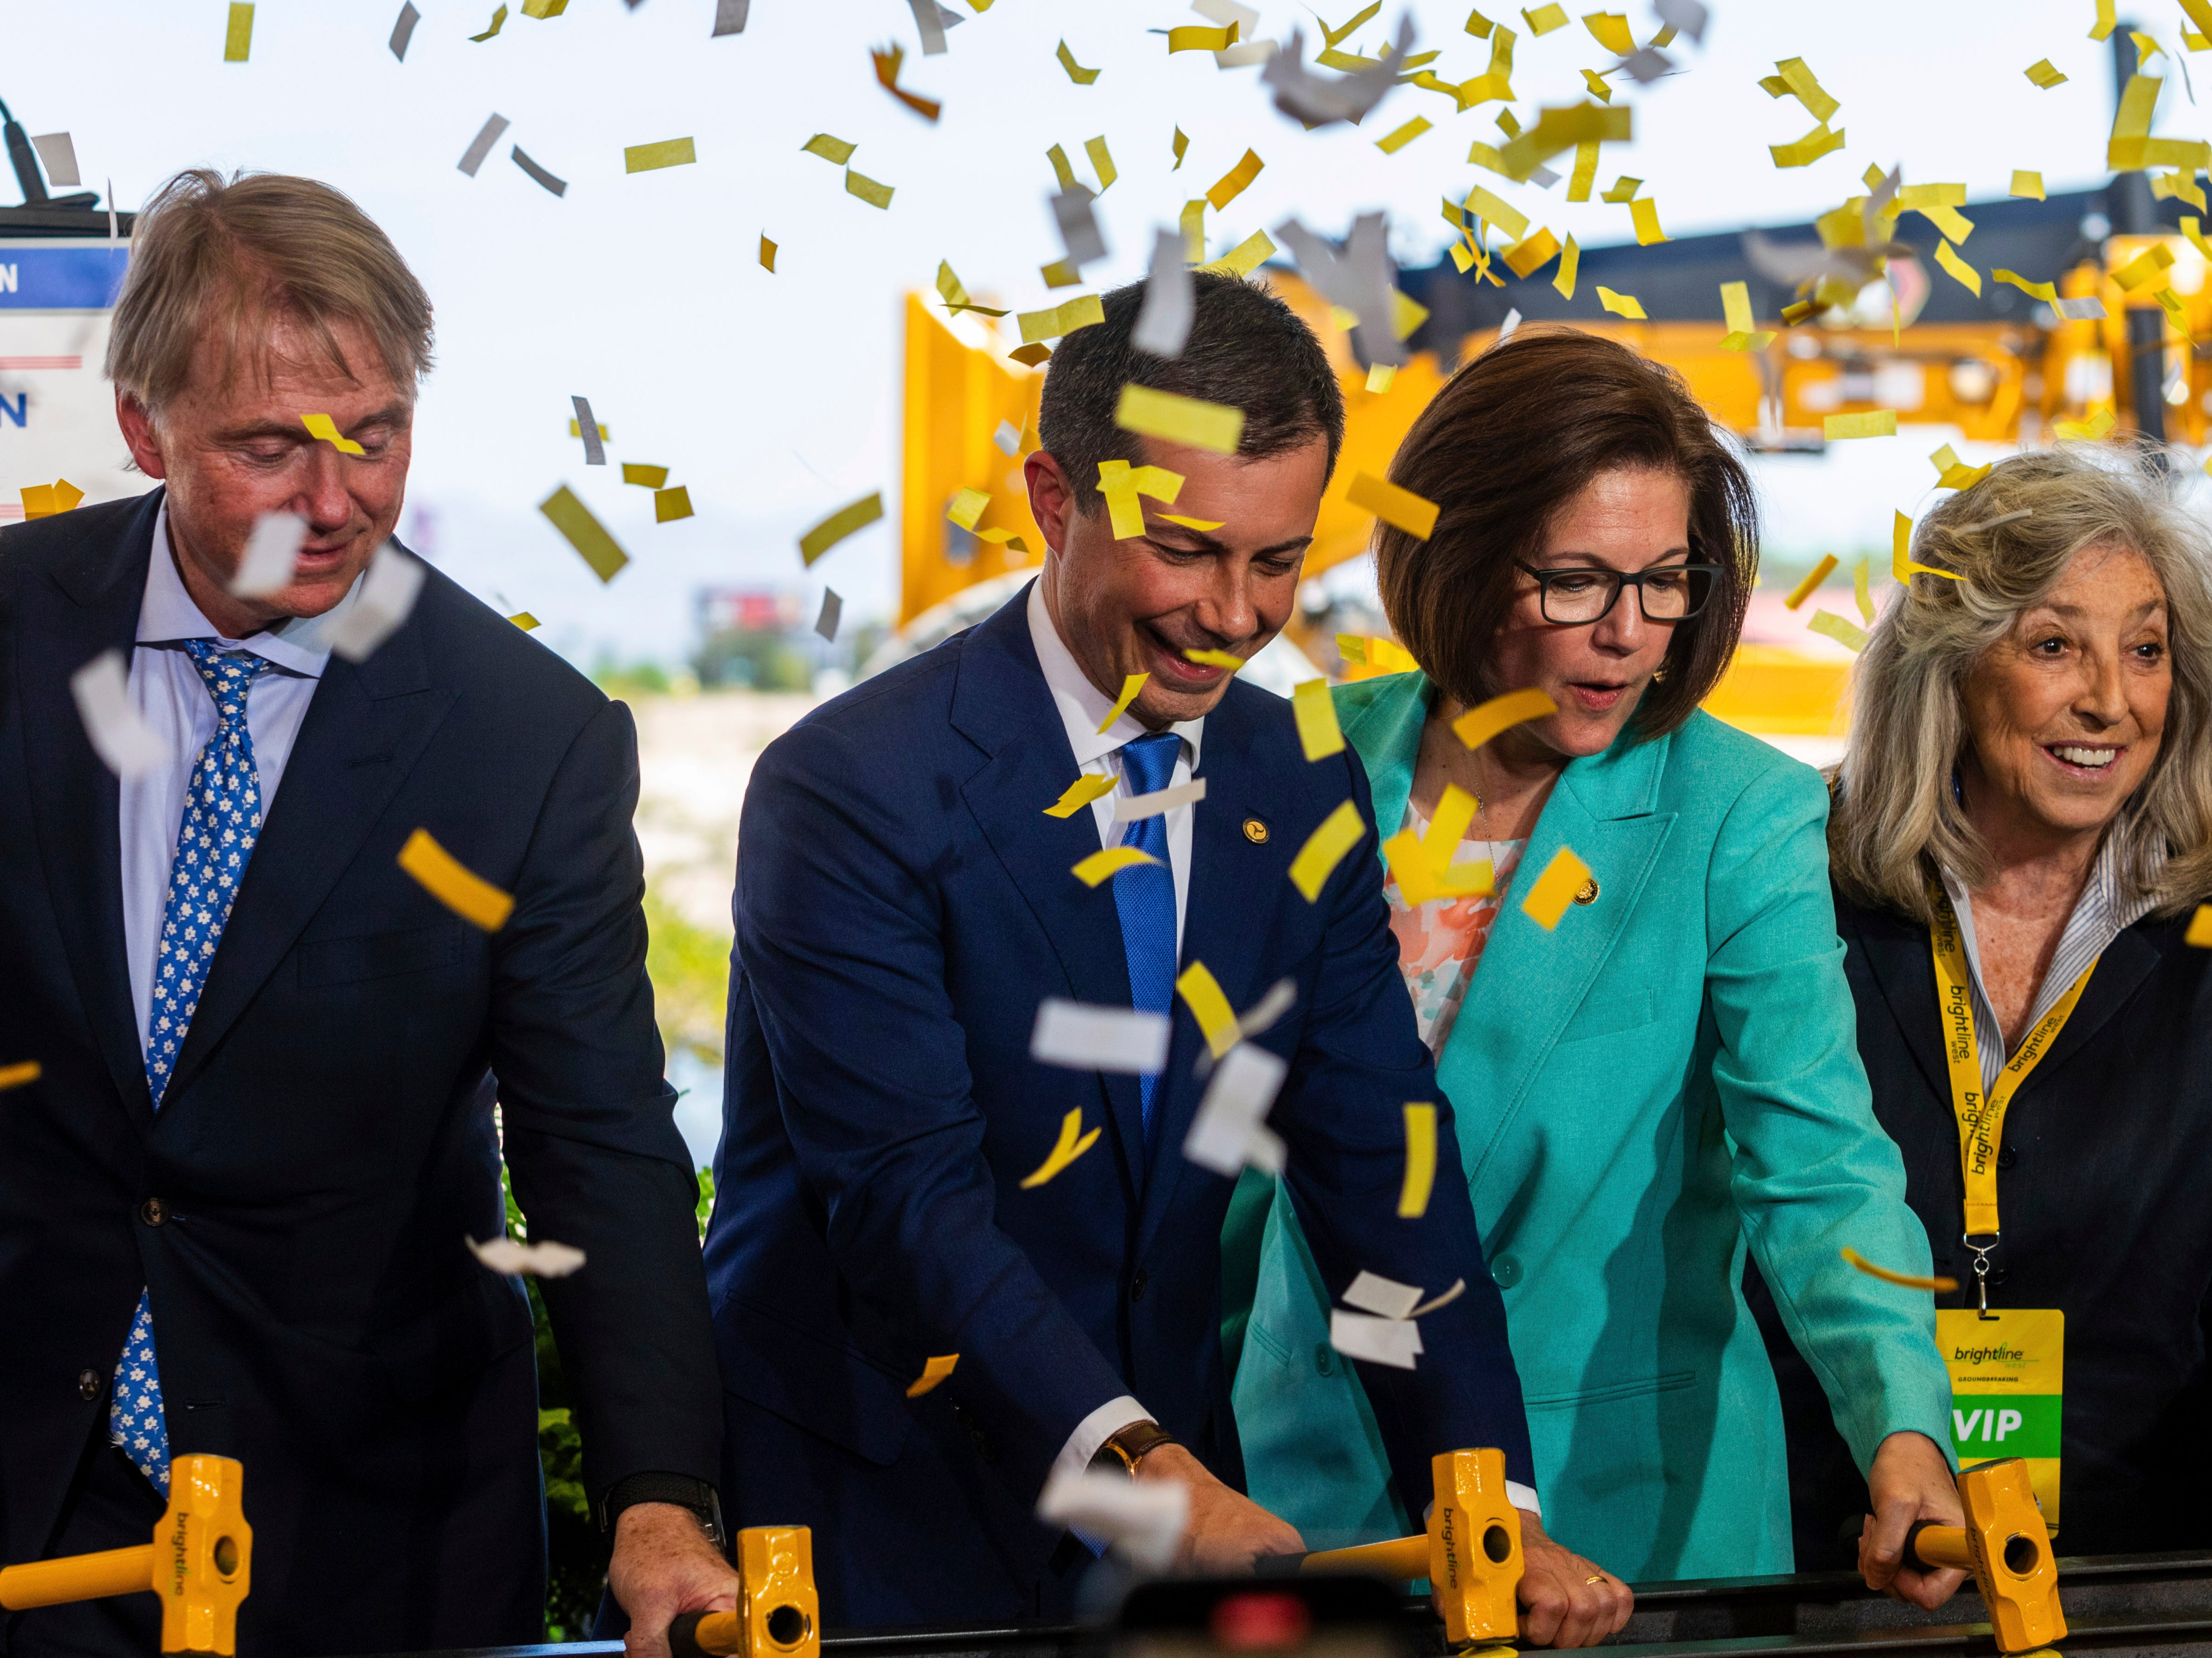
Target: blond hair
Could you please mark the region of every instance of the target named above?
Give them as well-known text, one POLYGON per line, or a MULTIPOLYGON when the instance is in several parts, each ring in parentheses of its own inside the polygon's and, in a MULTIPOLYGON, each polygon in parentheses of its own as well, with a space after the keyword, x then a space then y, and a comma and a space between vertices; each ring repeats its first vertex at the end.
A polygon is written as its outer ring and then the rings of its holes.
POLYGON ((368 337, 387 372, 410 395, 433 362, 433 313, 428 296, 387 236, 346 195, 319 181, 290 175, 238 173, 227 180, 212 168, 179 172, 158 189, 137 220, 127 275, 116 305, 106 366, 110 380, 155 416, 186 386, 201 341, 211 342, 226 384, 243 368, 265 379, 270 366, 266 323, 278 316, 301 324, 331 363, 352 380, 360 378, 339 346, 334 326, 350 323, 368 337))
POLYGON ((2077 552, 2095 546, 2127 547, 2145 557, 2165 592, 2172 683, 2161 746, 2146 778, 2114 819, 2121 899, 2171 915, 2212 892, 2212 544, 2202 523, 2177 504, 2171 472, 2156 450, 2072 445, 2012 457, 1928 513, 1912 536, 1911 558, 1960 575, 1959 580, 1917 573, 1881 616, 1852 673, 1852 724, 1828 828, 1832 876, 1846 897, 1928 919, 1927 880, 1941 865, 1973 890, 1995 876, 1991 853, 1954 794, 1954 769, 1970 741, 1962 705, 1965 683, 1982 656, 2055 588, 2077 552))

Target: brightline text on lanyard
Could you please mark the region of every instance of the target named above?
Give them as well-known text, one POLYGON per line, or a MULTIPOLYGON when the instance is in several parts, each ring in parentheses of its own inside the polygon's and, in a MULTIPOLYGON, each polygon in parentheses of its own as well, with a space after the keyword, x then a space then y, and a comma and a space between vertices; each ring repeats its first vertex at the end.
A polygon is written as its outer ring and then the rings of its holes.
POLYGON ((2077 1004, 2096 965, 2094 960, 2027 1036, 2004 1067, 1985 1102, 1972 1013, 1970 970, 1956 914, 1941 884, 1931 883, 1929 894, 1934 912, 1930 932, 1940 1013, 1944 1027, 1945 1054, 1959 1133, 1965 1191, 1963 1243, 1972 1254, 1982 1313, 1988 1313, 1989 1254, 1999 1238, 1996 1166, 2006 1111, 2021 1086, 2053 1043, 2077 1004), (1990 1242, 1978 1245, 1974 1240, 1984 1236, 1990 1242))

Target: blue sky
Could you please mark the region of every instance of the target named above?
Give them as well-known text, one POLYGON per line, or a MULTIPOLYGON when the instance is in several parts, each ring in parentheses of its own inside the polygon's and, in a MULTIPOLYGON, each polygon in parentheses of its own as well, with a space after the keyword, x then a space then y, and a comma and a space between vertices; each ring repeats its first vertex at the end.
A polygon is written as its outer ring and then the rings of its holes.
MULTIPOLYGON (((510 15, 497 38, 478 44, 494 0, 416 0, 423 15, 404 64, 386 49, 398 0, 258 0, 250 61, 222 63, 226 0, 0 0, 0 90, 31 131, 71 131, 86 180, 132 205, 174 168, 198 162, 315 174, 349 191, 391 232, 438 304, 440 365, 422 400, 410 500, 427 512, 429 550, 458 580, 545 620, 547 639, 574 653, 679 656, 690 640, 692 591, 702 584, 800 588, 811 616, 825 580, 846 595, 848 623, 894 604, 897 568, 890 524, 864 531, 807 572, 794 549, 799 530, 860 493, 896 490, 900 297, 949 258, 974 294, 1030 309, 1048 298, 1036 268, 1057 255, 1046 149, 1106 137, 1121 177, 1097 205, 1112 257, 1089 272, 1098 286, 1138 276, 1152 232, 1253 147, 1267 168, 1212 225, 1214 250, 1292 215, 1334 234, 1360 210, 1387 210, 1401 260, 1426 264, 1441 245, 1437 200, 1482 178, 1464 159, 1470 140, 1498 141, 1492 104, 1461 115, 1437 95, 1401 88, 1363 127, 1307 133, 1273 110, 1253 70, 1225 71, 1146 31, 1204 21, 1176 0, 1001 0, 950 32, 947 54, 924 59, 905 0, 756 0, 744 35, 710 39, 715 0, 574 0, 557 20, 510 15), (649 495, 583 462, 565 427, 571 393, 586 393, 613 433, 612 458, 662 464, 690 490, 697 517, 656 527, 649 495), (564 480, 598 509, 636 561, 604 589, 533 510, 564 480), (897 191, 888 212, 846 194, 838 169, 799 148, 820 130, 860 144, 851 165, 897 191), (905 83, 945 104, 934 126, 894 102, 873 81, 867 47, 905 44, 905 83), (698 164, 626 176, 624 146, 692 136, 698 164), (514 123, 474 179, 454 164, 491 112, 514 123), (514 143, 570 184, 556 200, 509 161, 514 143), (1372 140, 1418 112, 1437 125, 1393 156, 1372 140), (1098 80, 1074 86, 1054 58, 1061 39, 1098 80), (775 276, 755 258, 763 231, 781 246, 775 276), (1170 171, 1175 127, 1192 139, 1182 172, 1170 171)), ((1637 143, 1606 156, 1605 173, 1637 173, 1674 234, 1802 220, 1840 201, 1870 161, 2001 196, 2016 167, 2039 169, 2051 191, 2100 183, 2112 94, 2107 49, 2087 39, 2094 0, 1869 0, 1847 9, 1717 0, 1705 44, 1674 49, 1683 73, 1620 94, 1637 106, 1637 143), (1754 84, 1789 56, 1803 56, 1841 106, 1847 148, 1802 170, 1775 169, 1764 146, 1799 137, 1811 119, 1754 84), (2071 80, 2042 93, 2021 71, 2046 56, 2071 80)), ((1926 495, 1931 428, 1819 463, 1776 463, 1761 470, 1778 550, 1886 544, 1888 512, 1926 495)), ((1607 61, 1580 23, 1534 39, 1514 8, 1484 5, 1518 30, 1516 112, 1581 96, 1578 69, 1607 61)), ((1480 72, 1490 47, 1463 33, 1467 0, 1406 6, 1447 80, 1480 72)), ((1626 208, 1504 187, 1526 210, 1589 245, 1629 236, 1626 208)), ((2192 137, 2212 128, 2177 84, 2157 130, 2192 137)), ((2172 0, 2152 0, 2133 20, 2178 51, 2181 14, 2172 0)), ((1269 0, 1258 31, 1279 39, 1312 14, 1269 0)), ((1401 15, 1395 1, 1346 46, 1374 49, 1401 15)), ((1626 9, 1639 39, 1656 25, 1641 0, 1626 9)))

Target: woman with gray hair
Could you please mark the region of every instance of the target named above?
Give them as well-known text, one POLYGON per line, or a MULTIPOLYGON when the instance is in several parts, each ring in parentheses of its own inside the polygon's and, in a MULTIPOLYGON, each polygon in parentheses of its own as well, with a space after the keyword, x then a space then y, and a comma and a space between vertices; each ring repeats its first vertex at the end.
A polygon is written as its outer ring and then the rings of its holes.
MULTIPOLYGON (((1927 1229, 1936 1272, 1958 1283, 1938 1292, 1938 1342, 1954 1374, 1954 1444, 1961 1462, 2024 1455, 2045 1514, 2069 1555, 2201 1546, 2212 1540, 2202 1493, 2212 1245, 2202 1205, 2212 1181, 2212 986, 2189 925, 2212 886, 2212 548, 2152 455, 2069 446, 2015 457, 1930 512, 1914 535, 1910 586, 1885 612, 1855 671, 1852 734, 1835 784, 1829 836, 1838 916, 1876 1115, 1904 1151, 1910 1203, 1927 1229)), ((1800 1540, 1860 1512, 1864 1495, 1821 1406, 1790 1412, 1800 1540)), ((1777 1368, 1798 1363, 1782 1341, 1777 1368)))

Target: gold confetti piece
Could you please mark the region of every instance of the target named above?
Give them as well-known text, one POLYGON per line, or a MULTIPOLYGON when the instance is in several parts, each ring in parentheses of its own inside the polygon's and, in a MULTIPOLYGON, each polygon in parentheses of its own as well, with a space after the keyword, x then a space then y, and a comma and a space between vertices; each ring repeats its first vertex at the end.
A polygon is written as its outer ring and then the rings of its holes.
POLYGON ((1386 154, 1394 154, 1431 129, 1431 124, 1425 117, 1417 116, 1376 142, 1376 147, 1386 154))
POLYGON ((1210 1052, 1217 1060, 1224 1057, 1242 1040, 1238 1022, 1228 999, 1212 975, 1201 963, 1194 961, 1176 981, 1176 988, 1190 1010, 1207 1042, 1210 1052))
POLYGON ((802 153, 811 153, 841 167, 844 165, 856 150, 857 146, 824 132, 814 135, 802 148, 802 153))
POLYGON ((809 567, 844 538, 884 516, 882 497, 878 490, 850 503, 816 524, 800 537, 799 544, 805 563, 809 567))
POLYGON ((1578 144, 1576 148, 1576 159, 1570 180, 1566 199, 1575 202, 1587 202, 1589 198, 1601 148, 1599 143, 1593 141, 1578 144))
POLYGON ((2140 31, 2130 30, 2130 39, 2136 46, 2139 62, 2144 62, 2154 55, 2164 55, 2164 51, 2152 37, 2140 31))
POLYGON ((1222 28, 1190 26, 1173 27, 1167 31, 1168 48, 1170 54, 1189 51, 1215 52, 1226 50, 1237 42, 1240 26, 1234 21, 1222 28))
POLYGON ((1595 290, 1605 310, 1631 320, 1645 320, 1646 314, 1639 301, 1633 296, 1620 295, 1600 284, 1595 290))
POLYGON ((1080 186, 1061 145, 1054 144, 1048 149, 1047 155, 1054 168, 1056 179, 1062 192, 1073 191, 1080 186))
POLYGON ((2200 904, 2195 912, 2185 936, 2185 944, 2197 948, 2212 948, 2212 904, 2200 904))
POLYGON ((1401 340, 1406 339, 1419 328, 1430 313, 1428 310, 1400 290, 1394 288, 1392 294, 1394 337, 1401 340))
POLYGON ((474 873, 447 853, 424 828, 415 829, 398 856, 398 865, 451 911, 486 932, 495 932, 505 925, 514 908, 513 896, 474 873))
POLYGON ((1855 567, 1854 576, 1855 599, 1864 623, 1871 628, 1875 620, 1875 610, 1870 592, 1870 570, 1869 559, 1862 558, 1855 567))
POLYGON ((0 1091, 26 1085, 38 1079, 43 1072, 40 1062, 33 1060, 15 1063, 0 1067, 0 1091))
POLYGON ((2055 304, 2058 297, 2055 284, 2048 282, 2032 282, 2010 270, 1997 268, 1991 273, 1994 279, 2014 285, 2032 297, 2055 304))
POLYGON ((1480 219, 1496 227, 1509 239, 1518 241, 1526 236, 1529 222, 1526 216, 1484 187, 1476 185, 1467 197, 1467 210, 1480 219))
POLYGON ((1125 459, 1101 461, 1097 489, 1107 498, 1111 527, 1116 540, 1140 537, 1145 534, 1145 520, 1139 495, 1148 495, 1172 505, 1177 500, 1184 477, 1164 468, 1150 465, 1133 469, 1125 459))
POLYGON ((1106 138, 1102 135, 1085 141, 1085 148, 1099 182, 1099 193, 1103 194, 1116 181, 1119 173, 1112 160, 1106 138))
MULTIPOLYGON (((1060 260, 1040 267, 1040 276, 1049 290, 1081 284, 1083 278, 1071 261, 1060 260)), ((1056 312, 1032 314, 1057 316, 1056 312)))
POLYGON ((1826 555, 1791 592, 1785 600, 1785 608, 1794 611, 1804 602, 1838 567, 1839 562, 1834 555, 1826 555))
POLYGON ((1936 257, 1936 263, 1948 273, 1977 295, 1980 295, 1982 285, 1980 275, 1960 258, 1948 240, 1941 240, 1936 257))
POLYGON ((1437 1107, 1431 1102, 1419 1103, 1409 1102, 1402 1106, 1406 1139, 1406 1163, 1397 1212, 1401 1218, 1419 1218, 1425 1214, 1432 1191, 1437 1162, 1437 1107))
POLYGON ((1035 343, 1017 348, 1007 354, 1010 358, 1033 368, 1050 359, 1051 352, 1048 347, 1040 343, 1035 343))
POLYGON ((970 310, 995 318, 1008 314, 1006 309, 984 307, 975 304, 948 261, 940 260, 934 285, 951 313, 970 310))
POLYGON ((1032 313, 1018 313, 1017 319, 1024 345, 1062 337, 1082 327, 1103 322, 1103 303, 1098 295, 1090 295, 1069 300, 1059 307, 1032 313))
POLYGON ((2027 77, 2038 87, 2047 90, 2064 82, 2069 78, 2056 69, 2046 57, 2027 68, 2024 72, 2027 77))
POLYGON ((657 489, 653 496, 656 523, 666 523, 694 516, 694 512, 688 493, 688 486, 678 486, 674 488, 657 489))
POLYGON ((1449 895, 1415 831, 1407 828, 1383 842, 1382 851, 1405 904, 1416 908, 1449 895))
POLYGON ((1477 9, 1471 11, 1464 27, 1467 32, 1479 39, 1490 37, 1494 25, 1477 9))
POLYGON ((696 163, 696 158, 694 138, 687 137, 650 143, 625 147, 625 172, 630 173, 696 163))
POLYGON ((657 490, 665 486, 670 471, 667 467, 625 462, 623 466, 623 479, 625 484, 638 485, 657 490))
POLYGON ((564 14, 568 4, 568 0, 526 0, 521 10, 524 16, 542 21, 557 17, 564 14))
POLYGON ((2171 173, 2154 175, 2151 181, 2153 196, 2160 199, 2172 198, 2188 202, 2204 212, 2207 205, 2204 191, 2195 184, 2190 174, 2178 171, 2171 173))
MULTIPOLYGON (((507 15, 507 7, 501 3, 494 13, 488 28, 483 33, 469 37, 471 41, 479 42, 487 41, 500 33, 507 15)), ((233 14, 234 18, 239 8, 234 4, 233 14)), ((245 8, 250 14, 251 6, 245 8)))
POLYGON ((974 531, 982 513, 988 507, 990 497, 987 492, 970 489, 961 489, 952 498, 946 514, 949 520, 966 530, 974 531))
POLYGON ((604 583, 611 581, 629 561, 629 556, 583 502, 564 484, 539 503, 539 508, 604 583))
POLYGON ((1601 46, 1618 57, 1626 58, 1632 55, 1636 48, 1626 15, 1598 12, 1583 15, 1582 21, 1592 36, 1601 46))
POLYGON ((1307 839, 1289 869, 1289 877, 1308 903, 1316 902, 1332 872, 1364 835, 1364 825, 1354 804, 1348 799, 1339 805, 1307 839))
POLYGON ((1977 467, 1968 466, 1960 460, 1952 446, 1947 444, 1929 457, 1939 473, 1938 488, 1963 489, 1978 482, 1992 470, 1993 463, 1977 467))
POLYGON ((1516 276, 1524 279, 1532 276, 1560 251, 1560 245, 1555 234, 1547 228, 1544 228, 1505 251, 1502 256, 1505 264, 1516 276))
POLYGON ((1085 69, 1079 66, 1063 38, 1059 43, 1055 55, 1073 82, 1079 85, 1090 85, 1097 80, 1101 71, 1095 69, 1085 69))
MULTIPOLYGON (((573 417, 568 422, 568 434, 572 438, 581 437, 581 429, 579 421, 573 417)), ((594 422, 599 437, 603 443, 611 440, 611 430, 605 423, 594 422)))
POLYGON ((848 192, 862 199, 879 209, 888 210, 894 194, 894 189, 849 169, 845 173, 845 187, 848 192))
POLYGON ((19 491, 26 519, 52 516, 74 509, 84 499, 84 493, 65 480, 57 480, 54 484, 22 486, 19 491))
POLYGON ((1133 846, 1117 846, 1103 849, 1084 859, 1073 867, 1072 872, 1087 886, 1095 888, 1122 870, 1146 865, 1159 865, 1160 860, 1133 846))
POLYGON ((2115 0, 2095 0, 2096 22, 2087 36, 2094 40, 2101 41, 2107 39, 2116 26, 2115 9, 2115 0))
POLYGON ((880 85, 904 105, 933 124, 939 118, 942 103, 902 89, 897 83, 904 56, 903 47, 894 45, 886 48, 871 50, 871 57, 876 76, 880 85))
POLYGON ((1171 148, 1174 157, 1174 164, 1170 171, 1179 170, 1182 163, 1190 141, 1178 126, 1174 129, 1171 148))
POLYGON ((1562 252, 1559 266, 1552 284, 1564 298, 1571 300, 1576 290, 1579 254, 1578 245, 1571 234, 1568 236, 1562 252))
POLYGON ((1222 650, 1187 648, 1182 652, 1186 659, 1196 664, 1225 668, 1232 672, 1241 670, 1246 664, 1247 659, 1222 650))
POLYGON ((1134 701, 1149 678, 1149 673, 1137 673, 1125 676, 1123 685, 1119 696, 1097 729, 1099 734, 1104 734, 1134 701))
MULTIPOLYGON (((1480 806, 1474 794, 1453 784, 1446 785, 1426 832, 1420 836, 1421 851, 1431 869, 1441 872, 1446 870, 1460 842, 1465 838, 1480 806)), ((1480 861, 1486 885, 1489 877, 1488 860, 1480 861)))
POLYGON ((2192 216, 2183 216, 2179 222, 2185 235, 2208 261, 2212 261, 2212 243, 2208 243, 2201 230, 2199 220, 2192 216))
POLYGON ((1848 1247, 1840 1251, 1842 1259, 1855 1269, 1883 1282, 1909 1289, 1936 1293, 1951 1293, 1958 1289, 1958 1279, 1947 1276, 1921 1277, 1905 1274, 1875 1265, 1848 1247))
POLYGON ((2162 243, 2154 243, 2113 273, 2113 279, 2127 292, 2136 292, 2158 282, 2170 269, 2173 262, 2173 253, 2162 243))
MULTIPOLYGON (((249 61, 250 46, 255 9, 253 4, 234 0, 228 8, 223 62, 242 62, 249 61)), ((495 33, 506 14, 506 8, 501 5, 489 33, 495 33)), ((472 38, 486 39, 489 34, 472 38)))
POLYGON ((1374 0, 1371 3, 1352 18, 1345 25, 1334 28, 1316 15, 1327 46, 1334 47, 1364 24, 1376 15, 1380 9, 1381 0, 1374 0))
POLYGON ((1806 166, 1825 155, 1842 149, 1845 143, 1845 129, 1831 129, 1823 122, 1799 139, 1790 143, 1768 146, 1775 164, 1779 168, 1789 168, 1806 166))
POLYGON ((1897 428, 1895 410, 1881 410, 1864 413, 1826 416, 1823 425, 1824 437, 1829 441, 1895 435, 1897 428))
POLYGON ((1206 191, 1206 198, 1217 212, 1224 210, 1228 203, 1246 189, 1266 165, 1253 149, 1248 149, 1239 162, 1206 191))
POLYGON ((1346 745, 1326 679, 1314 679, 1299 684, 1293 692, 1293 710, 1303 751, 1307 761, 1313 762, 1341 752, 1346 745))
POLYGON ((1525 7, 1521 9, 1533 35, 1540 38, 1565 25, 1568 20, 1564 7, 1557 3, 1547 3, 1532 11, 1525 7))
MULTIPOLYGON (((1395 365, 1380 362, 1370 364, 1365 382, 1365 390, 1371 393, 1386 392, 1395 381, 1396 368, 1395 365)), ((1462 251, 1458 244, 1455 244, 1453 251, 1456 253, 1462 251)))
POLYGON ((1808 630, 1833 639, 1855 653, 1863 653, 1871 636, 1863 629, 1826 610, 1816 610, 1808 625, 1808 630))
MULTIPOLYGON (((1098 1139, 1102 1129, 1094 1128, 1086 1134, 1080 1133, 1082 1112, 1079 1107, 1063 1116, 1058 1139, 1042 1164, 1019 1183, 1024 1189, 1030 1189, 1048 1183, 1087 1151, 1098 1139)), ((950 1373, 951 1361, 946 1361, 946 1372, 950 1373)), ((940 1361, 932 1360, 933 1366, 940 1361)))
POLYGON ((1054 805, 1044 809, 1043 815, 1064 819, 1071 817, 1078 811, 1103 797, 1114 792, 1116 786, 1116 780, 1111 775, 1082 774, 1071 783, 1054 805))
POLYGON ((1759 84, 1774 96, 1795 94, 1815 119, 1825 123, 1835 114, 1840 105, 1822 89, 1802 58, 1795 58, 1777 62, 1778 76, 1762 80, 1759 84), (1782 90, 1777 91, 1774 82, 1780 82, 1782 90))
MULTIPOLYGON (((1371 391, 1383 389, 1395 376, 1395 366, 1378 363, 1370 365, 1368 389, 1371 391), (1375 384, 1376 370, 1386 370, 1381 388, 1375 384)), ((1448 250, 1458 271, 1464 276, 1474 263, 1474 258, 1462 240, 1453 242, 1448 250)))
POLYGON ((2062 439, 2076 440, 2101 441, 2117 425, 2117 416, 2112 408, 2100 409, 2087 420, 2080 422, 2063 420, 2054 422, 2054 432, 2062 439))
POLYGON ((2039 172, 2017 169, 2013 173, 2009 193, 2012 197, 2043 200, 2046 198, 2042 176, 2039 172))
MULTIPOLYGON (((925 1395, 951 1375, 958 1360, 959 1354, 927 1357, 922 1374, 906 1391, 906 1397, 915 1398, 925 1395)), ((1079 1108, 1074 1114, 1079 1121, 1079 1108)))
POLYGON ((1206 272, 1228 274, 1243 277, 1259 267, 1276 251, 1276 246, 1264 231, 1257 231, 1218 260, 1197 268, 1206 272))
POLYGON ((1540 689, 1528 688, 1493 697, 1469 710, 1451 722, 1454 732, 1468 750, 1477 749, 1514 726, 1556 714, 1558 705, 1540 689))
POLYGON ((1643 180, 1625 174, 1616 179, 1615 184, 1600 195, 1601 201, 1619 204, 1630 202, 1642 185, 1643 180))
POLYGON ((1754 349, 1762 349, 1776 337, 1771 331, 1757 331, 1746 281, 1720 283, 1727 332, 1722 342, 1723 349, 1737 350, 1754 349))
POLYGON ((1591 880, 1591 871, 1564 844, 1521 903, 1522 911, 1548 931, 1554 930, 1568 907, 1591 880))
POLYGON ((1236 454, 1245 418, 1242 410, 1132 384, 1124 384, 1115 411, 1115 423, 1122 429, 1227 455, 1236 454))
MULTIPOLYGON (((1955 580, 1962 579, 1954 573, 1914 562, 1909 556, 1913 522, 1904 513, 1897 511, 1893 515, 1892 577, 1901 583, 1909 583, 1911 574, 1924 573, 1955 580)), ((2058 422, 2061 436, 2067 435, 2063 429, 2067 422, 2058 422)))
POLYGON ((526 633, 533 631, 541 625, 538 618, 527 611, 520 611, 506 617, 511 623, 526 633))
POLYGON ((1632 221, 1639 246, 1647 246, 1670 240, 1660 226, 1656 212, 1656 199, 1646 197, 1631 202, 1632 221))
POLYGON ((1345 497, 1348 503, 1375 513, 1382 521, 1424 541, 1433 534, 1439 510, 1436 503, 1363 471, 1357 474, 1345 497))
POLYGON ((1606 102, 1611 102, 1612 89, 1601 76, 1593 70, 1584 69, 1580 71, 1587 87, 1592 95, 1606 102))
POLYGON ((331 416, 326 413, 305 414, 301 417, 307 430, 317 440, 331 442, 340 452, 353 455, 363 455, 365 452, 360 444, 344 437, 337 428, 331 416))

